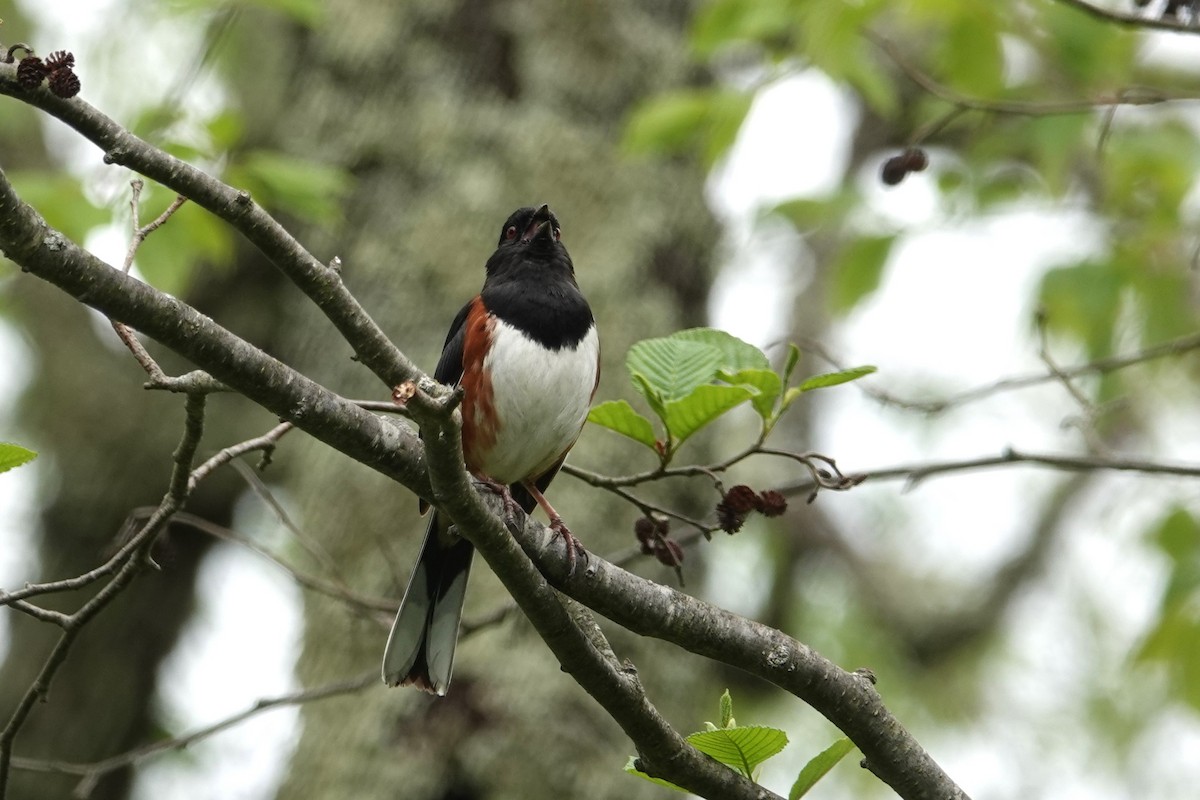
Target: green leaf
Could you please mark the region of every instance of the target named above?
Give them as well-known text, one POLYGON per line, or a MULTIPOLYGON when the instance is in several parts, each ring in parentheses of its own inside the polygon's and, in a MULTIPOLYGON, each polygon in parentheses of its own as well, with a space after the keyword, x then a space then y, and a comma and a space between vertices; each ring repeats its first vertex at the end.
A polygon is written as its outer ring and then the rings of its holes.
POLYGON ((805 392, 837 385, 856 380, 864 376, 878 371, 875 366, 861 366, 845 370, 813 376, 802 382, 798 388, 801 392, 805 392))
POLYGON ((780 404, 780 415, 798 398, 803 394, 802 388, 792 387, 786 390, 780 404))
POLYGON ((788 347, 788 351, 782 375, 782 381, 785 386, 789 384, 793 372, 801 357, 801 350, 795 343, 789 343, 788 347))
POLYGON ((710 55, 724 46, 740 41, 769 41, 783 39, 795 22, 795 15, 788 0, 718 0, 700 5, 696 10, 690 37, 692 46, 699 56, 710 55))
POLYGON ((649 384, 645 377, 640 374, 634 373, 631 377, 635 388, 643 395, 653 411, 666 426, 666 411, 663 398, 661 394, 649 384))
POLYGON ((669 337, 640 341, 632 346, 626 358, 626 367, 635 380, 639 376, 644 379, 646 386, 665 403, 688 396, 695 388, 711 381, 720 367, 722 359, 721 351, 712 345, 669 337))
POLYGON ((710 167, 732 144, 752 102, 753 94, 728 88, 688 89, 658 95, 644 102, 632 112, 626 127, 622 145, 628 151, 634 153, 676 154, 690 152, 698 153, 710 167))
POLYGON ((659 785, 677 790, 685 793, 687 790, 661 778, 654 777, 636 768, 635 764, 637 760, 637 756, 630 756, 624 768, 626 772, 635 775, 659 785))
POLYGON ((807 233, 828 225, 840 225, 843 219, 859 207, 862 199, 855 190, 843 190, 821 198, 795 198, 783 201, 768 209, 766 213, 779 215, 787 220, 801 233, 807 233))
POLYGON ((780 375, 769 369, 744 369, 734 374, 722 372, 718 375, 725 383, 752 387, 756 393, 752 396, 751 401, 755 409, 765 421, 773 415, 776 400, 783 390, 783 382, 780 375))
POLYGON ((730 728, 735 727, 735 722, 733 714, 732 700, 728 689, 726 689, 722 695, 719 703, 720 717, 720 728, 730 728))
POLYGON ((834 280, 831 290, 831 304, 835 312, 844 314, 878 288, 887 261, 896 238, 895 236, 864 236, 849 242, 839 253, 833 269, 834 280))
POLYGON ((4 442, 0 442, 0 473, 7 471, 31 461, 38 456, 36 452, 16 444, 4 442))
POLYGON ((1161 597, 1156 621, 1137 652, 1136 659, 1142 663, 1152 662, 1169 677, 1169 685, 1173 693, 1196 709, 1200 709, 1200 613, 1196 613, 1200 606, 1200 521, 1184 508, 1176 507, 1164 517, 1150 536, 1169 559, 1170 575, 1161 597))
POLYGON ((781 730, 764 726, 746 726, 714 731, 704 731, 689 735, 686 740, 699 750, 720 762, 739 770, 751 779, 755 770, 761 763, 780 752, 788 743, 787 735, 781 730))
POLYGON ((1085 262, 1079 264, 1051 269, 1043 275, 1039 297, 1049 329, 1074 336, 1085 344, 1090 358, 1098 358, 1111 354, 1113 329, 1118 313, 1124 285, 1119 266, 1104 262, 1085 262))
POLYGON ((651 449, 655 449, 656 439, 651 421, 640 414, 625 400, 617 400, 599 404, 591 409, 588 416, 589 421, 642 443, 651 449))
POLYGON ((797 779, 789 792, 788 800, 797 800, 805 794, 843 758, 855 748, 850 739, 843 737, 810 760, 801 771, 797 779))
POLYGON ((717 369, 732 373, 745 369, 769 369, 769 361, 764 353, 758 348, 722 330, 711 328, 691 328, 674 333, 668 338, 677 341, 697 342, 716 348, 721 354, 717 369))
POLYGON ((1001 43, 1003 27, 996 18, 993 4, 975 4, 961 13, 946 16, 950 22, 941 35, 936 38, 937 46, 933 55, 939 66, 939 71, 951 85, 965 92, 977 95, 992 95, 1004 89, 1004 61, 1001 43))
POLYGON ((696 388, 691 394, 684 398, 666 403, 664 421, 672 440, 672 450, 677 449, 680 444, 696 432, 730 410, 754 396, 751 390, 741 386, 726 386, 711 384, 706 384, 696 388))

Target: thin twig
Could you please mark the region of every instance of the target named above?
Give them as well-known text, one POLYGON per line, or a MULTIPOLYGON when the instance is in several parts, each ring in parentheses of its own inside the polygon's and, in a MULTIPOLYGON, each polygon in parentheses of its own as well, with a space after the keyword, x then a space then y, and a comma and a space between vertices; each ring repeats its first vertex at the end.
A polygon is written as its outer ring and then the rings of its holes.
POLYGON ((382 612, 393 616, 400 602, 389 598, 365 595, 352 590, 340 581, 332 581, 307 573, 288 563, 273 552, 230 529, 186 512, 178 512, 172 520, 218 539, 240 545, 263 557, 286 572, 302 587, 341 601, 352 607, 355 611, 382 612))
POLYGON ((78 633, 118 595, 127 587, 137 573, 146 567, 146 555, 154 539, 175 512, 181 509, 187 498, 188 477, 203 430, 205 394, 188 395, 186 406, 186 420, 180 442, 173 455, 174 464, 168 490, 156 511, 140 530, 121 551, 125 556, 113 579, 63 623, 63 632, 35 678, 22 697, 0 734, 0 800, 6 798, 13 742, 27 719, 36 701, 47 698, 54 676, 65 660, 78 633))
MULTIPOLYGON (((139 226, 139 211, 140 199, 144 184, 140 179, 133 179, 131 183, 131 213, 132 235, 122 266, 122 273, 129 274, 138 250, 148 236, 168 221, 187 199, 179 195, 172 204, 152 222, 144 226, 139 226)), ((165 373, 137 338, 133 330, 122 322, 115 320, 110 320, 115 332, 149 376, 153 385, 167 380, 165 373)))
MULTIPOLYGON (((1071 367, 1061 367, 1058 372, 1042 372, 1006 378, 959 392, 939 400, 914 400, 902 398, 872 387, 869 381, 860 381, 856 384, 869 396, 889 406, 934 415, 1007 391, 1028 388, 1064 378, 1074 378, 1089 374, 1105 374, 1138 364, 1167 357, 1178 356, 1200 349, 1200 333, 1194 333, 1123 355, 1109 356, 1071 367)), ((807 342, 804 347, 836 368, 842 369, 841 363, 817 342, 807 342)))
POLYGON ((1124 87, 1111 94, 1080 100, 1042 101, 1005 100, 971 97, 941 83, 918 67, 889 38, 867 31, 866 36, 888 56, 912 82, 928 93, 959 109, 1006 115, 1037 117, 1093 113, 1096 109, 1125 105, 1138 106, 1155 105, 1175 101, 1200 99, 1200 92, 1170 92, 1149 87, 1124 87))
POLYGON ((377 669, 369 672, 352 679, 333 682, 321 686, 258 700, 249 708, 184 734, 130 750, 98 761, 88 763, 22 758, 13 758, 12 767, 22 770, 76 775, 83 778, 73 794, 78 798, 88 797, 99 779, 115 770, 134 765, 170 751, 181 750, 265 712, 282 707, 300 705, 359 692, 378 683, 377 669))

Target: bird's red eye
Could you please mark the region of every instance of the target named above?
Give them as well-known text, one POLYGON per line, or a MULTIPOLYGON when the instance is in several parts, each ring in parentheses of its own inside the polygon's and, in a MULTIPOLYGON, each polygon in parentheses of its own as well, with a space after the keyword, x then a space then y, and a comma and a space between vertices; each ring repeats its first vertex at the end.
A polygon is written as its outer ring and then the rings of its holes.
POLYGON ((553 229, 553 233, 555 241, 561 241, 561 228, 556 227, 553 229))
POLYGON ((509 241, 513 240, 517 235, 517 228, 514 226, 509 226, 506 230, 504 234, 504 238, 509 241))

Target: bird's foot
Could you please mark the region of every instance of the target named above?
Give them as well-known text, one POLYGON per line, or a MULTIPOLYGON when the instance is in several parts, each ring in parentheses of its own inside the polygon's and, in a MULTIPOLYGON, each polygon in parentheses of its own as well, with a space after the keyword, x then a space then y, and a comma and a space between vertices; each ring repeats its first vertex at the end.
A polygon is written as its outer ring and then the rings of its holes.
POLYGON ((521 510, 523 515, 523 510, 512 496, 509 486, 503 483, 496 481, 485 475, 479 474, 474 476, 489 490, 501 498, 504 506, 504 524, 510 529, 516 526, 518 521, 517 511, 521 510))
POLYGON ((589 556, 581 541, 572 533, 560 517, 555 516, 551 521, 552 540, 562 538, 565 547, 569 578, 574 575, 577 559, 580 555, 585 564, 588 562, 589 556))

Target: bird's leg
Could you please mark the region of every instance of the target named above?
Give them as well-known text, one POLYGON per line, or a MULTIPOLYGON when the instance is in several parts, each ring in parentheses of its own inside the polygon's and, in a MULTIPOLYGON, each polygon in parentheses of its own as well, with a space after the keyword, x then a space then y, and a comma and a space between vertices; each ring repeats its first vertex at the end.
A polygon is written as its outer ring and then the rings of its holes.
POLYGON ((512 495, 508 485, 497 481, 482 473, 473 473, 474 477, 488 489, 502 499, 504 505, 506 525, 510 527, 515 524, 516 512, 520 507, 512 495))
POLYGON ((533 481, 526 481, 521 483, 547 515, 551 523, 550 527, 554 538, 562 537, 566 553, 569 577, 574 575, 577 556, 581 556, 586 564, 589 555, 579 539, 572 534, 561 517, 546 499, 533 481))

